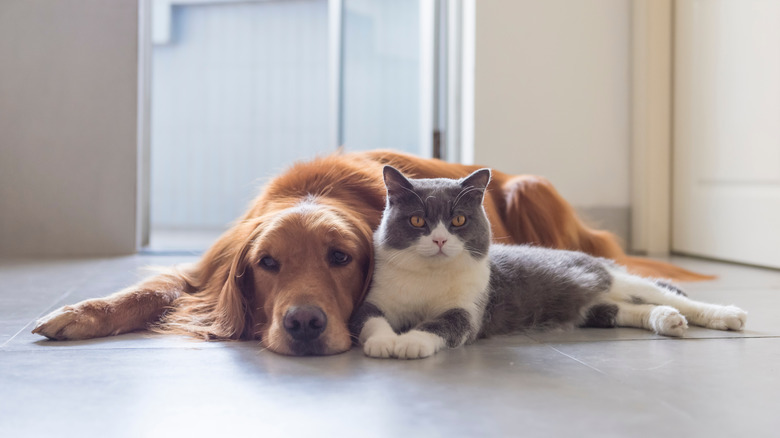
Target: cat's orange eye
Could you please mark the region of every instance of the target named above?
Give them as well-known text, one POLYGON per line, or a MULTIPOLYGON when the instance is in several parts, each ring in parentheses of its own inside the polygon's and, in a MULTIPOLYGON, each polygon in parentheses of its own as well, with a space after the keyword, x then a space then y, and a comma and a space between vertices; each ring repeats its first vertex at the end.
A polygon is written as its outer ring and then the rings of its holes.
POLYGON ((465 224, 466 220, 465 216, 461 215, 458 215, 453 218, 451 222, 453 226, 458 227, 459 227, 465 224))
POLYGON ((415 227, 419 228, 424 226, 425 225, 425 221, 422 217, 418 216, 412 216, 410 219, 411 224, 415 227))

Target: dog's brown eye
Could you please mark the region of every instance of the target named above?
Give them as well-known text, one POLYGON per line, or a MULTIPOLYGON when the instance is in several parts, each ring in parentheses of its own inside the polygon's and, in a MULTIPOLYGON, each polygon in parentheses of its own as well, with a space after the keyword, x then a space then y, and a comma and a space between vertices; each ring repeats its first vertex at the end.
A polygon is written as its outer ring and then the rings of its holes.
POLYGON ((466 220, 465 216, 461 215, 458 215, 453 218, 451 222, 453 226, 458 227, 459 227, 465 224, 466 220))
POLYGON ((331 263, 338 266, 342 266, 347 264, 351 261, 351 257, 347 254, 343 252, 337 250, 333 250, 330 254, 330 259, 331 263))
POLYGON ((278 271, 279 269, 279 263, 273 258, 269 256, 266 256, 260 259, 260 266, 264 269, 270 271, 278 271))
POLYGON ((425 225, 425 221, 422 217, 418 216, 412 216, 410 219, 411 224, 415 227, 419 228, 424 226, 425 225))

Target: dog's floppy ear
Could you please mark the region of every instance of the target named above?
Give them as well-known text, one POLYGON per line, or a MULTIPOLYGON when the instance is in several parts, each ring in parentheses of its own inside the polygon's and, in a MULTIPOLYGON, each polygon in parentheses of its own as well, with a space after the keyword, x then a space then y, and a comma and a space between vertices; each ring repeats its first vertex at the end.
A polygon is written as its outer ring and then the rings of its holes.
POLYGON ((374 259, 373 236, 373 232, 367 224, 363 223, 357 227, 364 245, 363 244, 367 257, 367 261, 363 269, 363 279, 364 279, 361 293, 354 304, 353 312, 362 303, 369 291, 372 281, 375 261, 374 259))
POLYGON ((373 248, 369 253, 369 258, 367 266, 364 270, 364 282, 362 291, 357 304, 362 303, 368 293, 372 282, 374 269, 374 259, 373 248))
POLYGON ((195 335, 207 339, 229 339, 252 338, 254 327, 253 317, 250 311, 253 298, 249 285, 253 284, 251 280, 251 270, 248 266, 247 254, 260 230, 259 223, 244 222, 235 226, 221 237, 203 258, 200 267, 202 277, 195 293, 183 295, 176 300, 174 310, 163 316, 161 322, 152 328, 158 332, 195 335))
POLYGON ((224 337, 236 339, 243 338, 252 338, 254 333, 254 323, 250 303, 253 298, 253 291, 247 290, 253 287, 252 270, 248 266, 249 261, 247 255, 257 233, 253 233, 243 244, 233 259, 228 274, 218 298, 215 310, 215 319, 214 324, 218 330, 224 333, 224 337))

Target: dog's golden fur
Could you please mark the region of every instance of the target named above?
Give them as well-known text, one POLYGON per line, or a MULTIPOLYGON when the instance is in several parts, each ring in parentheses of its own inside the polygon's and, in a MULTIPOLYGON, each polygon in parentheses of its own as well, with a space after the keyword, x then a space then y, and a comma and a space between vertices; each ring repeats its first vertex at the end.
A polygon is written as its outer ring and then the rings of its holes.
MULTIPOLYGON (((52 339, 84 339, 150 328, 160 332, 189 334, 209 339, 260 339, 266 348, 284 354, 330 354, 346 351, 352 345, 347 325, 350 314, 366 293, 373 268, 372 232, 378 225, 385 200, 381 168, 389 163, 411 177, 463 177, 479 167, 454 164, 387 151, 374 151, 354 154, 339 154, 297 164, 268 184, 239 221, 218 239, 196 264, 157 275, 106 298, 89 300, 57 310, 40 321, 34 331, 52 339), (313 305, 323 310, 328 323, 316 342, 300 342, 290 337, 282 323, 287 310, 301 305, 313 305), (334 264, 330 258, 334 250, 350 255, 349 264, 334 264), (280 269, 270 271, 259 262, 268 255, 279 262, 280 269)), ((613 234, 587 227, 548 181, 535 176, 514 176, 495 171, 484 203, 492 228, 494 241, 504 243, 528 243, 557 248, 579 250, 615 260, 637 274, 679 280, 696 280, 704 277, 665 263, 625 256, 613 234)))

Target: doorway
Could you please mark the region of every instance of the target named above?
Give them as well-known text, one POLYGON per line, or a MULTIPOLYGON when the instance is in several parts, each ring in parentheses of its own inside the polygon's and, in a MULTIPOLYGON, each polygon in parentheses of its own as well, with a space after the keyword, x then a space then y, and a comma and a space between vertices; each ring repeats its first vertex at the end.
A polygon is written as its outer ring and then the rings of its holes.
POLYGON ((345 152, 388 147, 428 157, 434 156, 434 132, 443 130, 447 94, 438 90, 447 83, 435 79, 447 45, 439 38, 444 9, 434 0, 406 0, 390 2, 378 0, 260 0, 250 1, 152 0, 150 117, 149 238, 148 252, 198 252, 204 250, 242 213, 264 182, 297 160, 336 152, 341 146, 345 152))

